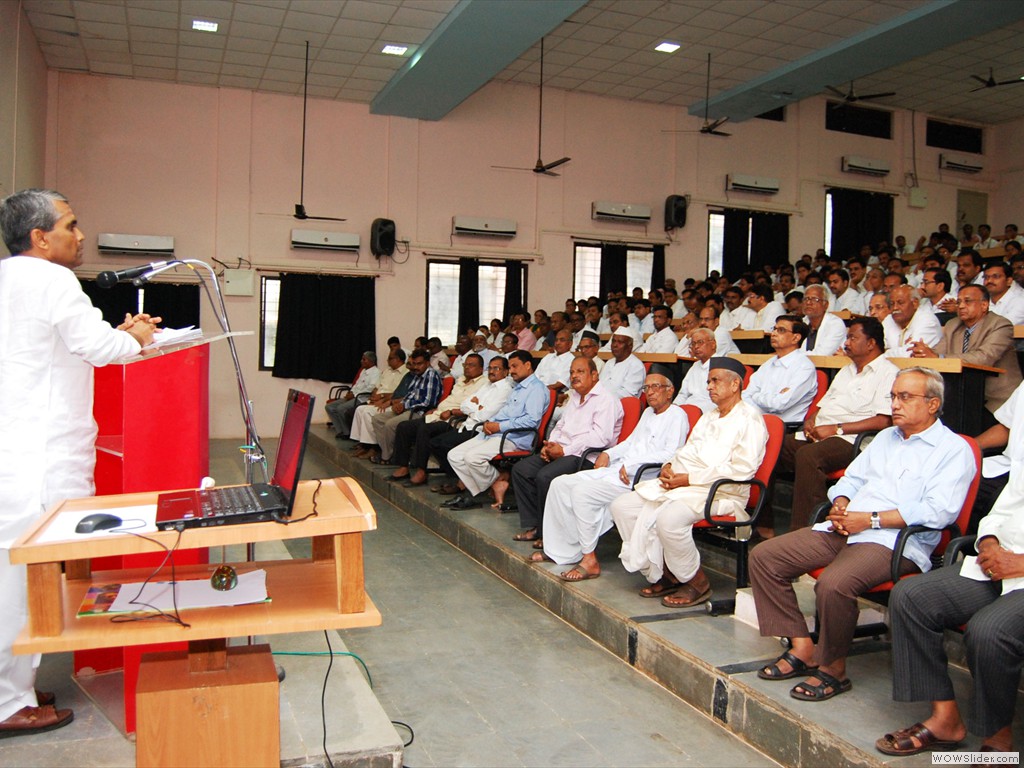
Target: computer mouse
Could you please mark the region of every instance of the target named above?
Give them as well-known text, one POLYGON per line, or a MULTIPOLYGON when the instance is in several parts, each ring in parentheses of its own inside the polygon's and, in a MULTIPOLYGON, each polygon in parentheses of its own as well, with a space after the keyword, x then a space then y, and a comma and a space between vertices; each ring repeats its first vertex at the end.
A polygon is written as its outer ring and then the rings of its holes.
POLYGON ((122 519, 114 515, 105 513, 95 513, 83 517, 77 525, 75 529, 75 533, 91 533, 98 531, 116 528, 122 525, 122 519))

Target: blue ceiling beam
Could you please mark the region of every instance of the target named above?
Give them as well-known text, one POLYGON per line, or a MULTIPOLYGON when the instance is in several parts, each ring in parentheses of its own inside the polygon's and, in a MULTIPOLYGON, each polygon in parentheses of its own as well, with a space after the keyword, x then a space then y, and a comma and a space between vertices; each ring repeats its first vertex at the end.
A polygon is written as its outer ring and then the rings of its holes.
POLYGON ((541 38, 586 4, 586 0, 461 0, 371 102, 370 113, 433 120, 439 120, 517 59, 541 38))
MULTIPOLYGON (((845 83, 906 62, 947 46, 1015 22, 1024 17, 1024 3, 1020 0, 934 0, 932 2, 715 96, 707 101, 708 116, 713 119, 724 117, 739 122, 825 91, 828 84, 843 89, 845 83)), ((706 104, 703 100, 688 107, 689 114, 703 117, 706 104)))

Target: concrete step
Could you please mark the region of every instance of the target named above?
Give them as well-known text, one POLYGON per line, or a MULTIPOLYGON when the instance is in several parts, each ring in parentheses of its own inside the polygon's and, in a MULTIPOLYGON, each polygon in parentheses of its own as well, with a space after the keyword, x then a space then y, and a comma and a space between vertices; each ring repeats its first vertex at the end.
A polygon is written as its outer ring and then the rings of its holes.
MULTIPOLYGON (((642 600, 636 593, 646 583, 640 575, 624 572, 617 560, 619 542, 612 532, 601 539, 597 553, 603 569, 600 578, 570 585, 557 578, 562 566, 529 563, 530 545, 511 541, 519 529, 518 515, 498 513, 487 506, 466 512, 441 509, 443 499, 425 487, 409 488, 386 480, 394 469, 378 467, 350 456, 351 441, 337 440, 327 428, 317 424, 310 437, 310 449, 338 465, 407 514, 634 667, 780 763, 797 766, 931 766, 930 753, 904 758, 888 758, 875 750, 874 741, 885 733, 925 719, 929 711, 928 703, 906 704, 891 701, 891 657, 884 636, 856 641, 847 668, 855 686, 851 692, 822 703, 801 702, 789 697, 789 689, 798 681, 774 682, 757 679, 756 671, 784 650, 776 638, 761 638, 756 627, 730 616, 710 616, 702 606, 686 610, 664 608, 658 600, 642 600)), ((705 561, 716 597, 733 597, 736 592, 731 560, 710 547, 705 561)), ((954 668, 953 676, 960 701, 967 702, 970 680, 965 670, 954 668)), ((814 605, 809 586, 801 586, 804 605, 814 605)), ((962 749, 977 749, 981 740, 969 736, 962 749)), ((950 636, 951 658, 957 654, 958 639, 950 636)))

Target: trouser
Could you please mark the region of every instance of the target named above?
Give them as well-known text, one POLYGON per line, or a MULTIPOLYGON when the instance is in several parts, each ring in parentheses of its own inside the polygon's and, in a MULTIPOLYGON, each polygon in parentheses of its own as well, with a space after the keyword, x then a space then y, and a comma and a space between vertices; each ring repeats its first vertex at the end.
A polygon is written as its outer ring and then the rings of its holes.
MULTIPOLYGON (((828 665, 847 656, 854 634, 859 613, 857 598, 871 588, 890 579, 892 550, 884 545, 873 543, 849 543, 847 538, 837 533, 801 528, 785 535, 767 540, 753 549, 749 559, 750 578, 761 636, 809 637, 807 624, 798 604, 791 580, 818 568, 825 568, 815 583, 815 594, 819 637, 816 652, 817 664, 828 665)), ((907 558, 901 558, 900 574, 915 572, 918 566, 907 558)))
MULTIPOLYGON (((514 492, 519 513, 521 526, 525 528, 541 528, 545 504, 551 482, 557 477, 576 472, 580 461, 579 456, 564 456, 550 462, 543 460, 538 453, 517 462, 511 471, 511 482, 514 492)), ((584 461, 581 469, 593 469, 593 462, 584 461)))
POLYGON ((1016 590, 1001 597, 1001 582, 981 582, 959 576, 960 566, 956 565, 935 570, 922 576, 904 580, 893 590, 890 600, 893 664, 893 699, 897 701, 949 701, 955 698, 943 643, 945 629, 967 625, 964 638, 973 682, 972 708, 967 720, 970 731, 985 738, 1012 723, 1024 653, 1024 590, 1016 590))
POLYGON ((619 497, 612 502, 610 510, 623 542, 623 554, 619 556, 628 570, 640 570, 652 584, 663 576, 662 563, 681 583, 693 579, 700 567, 700 556, 692 537, 692 526, 698 520, 703 519, 703 509, 696 511, 686 501, 647 501, 634 492, 619 497), (648 528, 641 522, 641 514, 647 519, 655 515, 654 525, 648 528), (630 551, 635 567, 630 567, 628 560, 630 551))
POLYGON ((630 492, 629 486, 617 481, 613 482, 602 478, 593 478, 589 472, 579 472, 555 478, 550 484, 544 509, 543 524, 544 553, 555 562, 564 565, 579 562, 584 555, 595 551, 600 536, 613 526, 609 506, 616 498, 630 492))
POLYGON ((25 564, 13 565, 9 563, 9 550, 3 549, 0 553, 0 615, 3 619, 0 623, 0 721, 5 720, 25 706, 36 707, 37 703, 34 691, 35 671, 39 657, 31 655, 13 655, 12 648, 15 639, 27 621, 27 573, 25 564))
POLYGON ((348 437, 351 431, 353 418, 358 402, 356 398, 348 400, 338 399, 325 405, 325 410, 328 415, 337 434, 348 437))
POLYGON ((449 452, 454 448, 478 436, 478 432, 469 430, 462 431, 449 431, 432 437, 429 442, 430 453, 436 458, 442 470, 448 475, 453 476, 457 474, 449 461, 449 452))
POLYGON ((423 418, 423 414, 406 410, 397 415, 389 409, 383 412, 375 414, 371 420, 373 433, 380 448, 381 460, 390 461, 393 453, 396 428, 402 423, 410 420, 423 418))
MULTIPOLYGON (((792 515, 790 527, 791 532, 807 526, 811 515, 816 506, 828 500, 827 489, 829 485, 828 474, 848 466, 852 459, 853 445, 840 438, 830 438, 812 443, 798 440, 790 433, 784 439, 780 454, 779 465, 782 470, 794 472, 792 515)), ((774 528, 774 512, 770 504, 763 509, 756 522, 759 527, 774 528)))
POLYGON ((452 430, 448 423, 444 421, 435 421, 428 424, 424 419, 415 419, 398 424, 395 434, 394 449, 391 462, 399 466, 409 466, 414 469, 426 469, 430 454, 430 439, 452 430))
POLYGON ((497 479, 500 472, 489 463, 498 451, 500 444, 500 435, 485 437, 477 435, 476 439, 465 442, 451 449, 448 454, 448 460, 454 472, 473 495, 477 495, 488 489, 497 479))

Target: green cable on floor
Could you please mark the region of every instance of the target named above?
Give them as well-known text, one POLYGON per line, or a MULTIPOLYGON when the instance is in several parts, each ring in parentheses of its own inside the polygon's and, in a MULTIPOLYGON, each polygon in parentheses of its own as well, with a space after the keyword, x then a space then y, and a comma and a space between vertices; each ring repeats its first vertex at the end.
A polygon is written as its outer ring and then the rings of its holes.
POLYGON ((280 651, 271 653, 275 656, 336 656, 348 656, 353 658, 358 661, 364 670, 372 690, 373 684, 372 677, 365 662, 356 654, 349 652, 286 652, 280 651))

